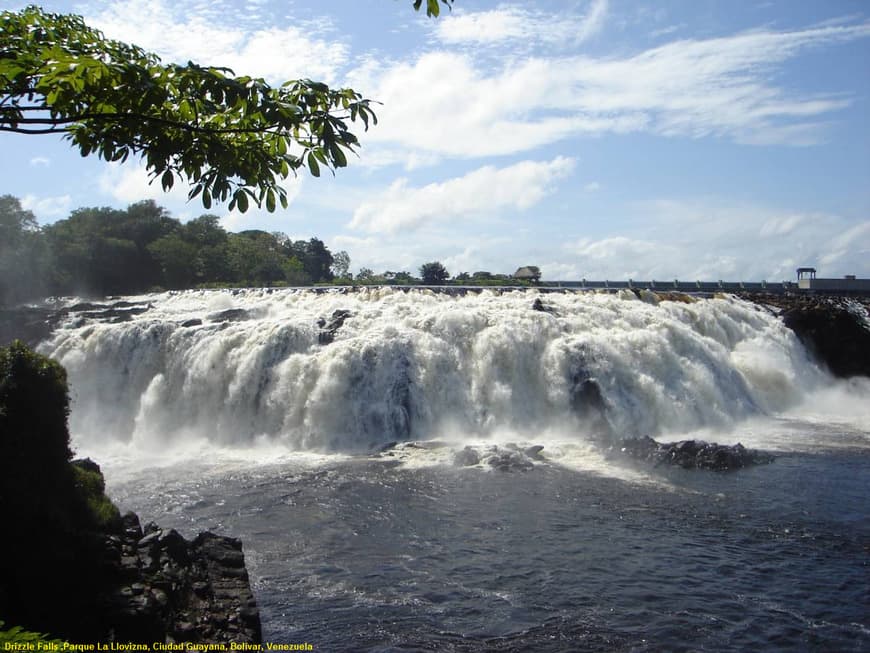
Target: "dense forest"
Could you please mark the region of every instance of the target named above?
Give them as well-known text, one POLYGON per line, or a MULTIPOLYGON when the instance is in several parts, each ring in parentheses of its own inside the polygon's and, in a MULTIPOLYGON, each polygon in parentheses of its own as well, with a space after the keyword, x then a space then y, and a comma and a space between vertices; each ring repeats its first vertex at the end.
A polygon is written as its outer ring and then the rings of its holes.
POLYGON ((205 214, 183 224, 152 201, 142 201, 122 210, 107 208, 81 208, 73 211, 68 218, 40 228, 33 213, 22 208, 18 198, 7 195, 0 197, 0 306, 52 295, 97 295, 130 294, 154 290, 217 286, 252 286, 305 285, 332 281, 337 277, 346 277, 350 260, 345 252, 332 253, 318 238, 294 241, 283 234, 254 230, 230 233, 221 226, 217 215, 205 214))
POLYGON ((0 195, 0 307, 51 296, 73 295, 96 296, 132 294, 170 289, 225 287, 303 286, 317 284, 388 284, 529 285, 529 280, 483 271, 458 273, 451 279, 448 270, 437 260, 421 265, 418 277, 407 271, 386 271, 378 273, 362 267, 355 276, 350 273, 350 258, 346 251, 332 252, 318 237, 293 241, 283 233, 250 230, 234 233, 224 230, 217 215, 204 214, 183 224, 151 200, 135 203, 122 210, 104 207, 75 209, 67 218, 41 227, 32 212, 23 208, 16 196, 0 195))

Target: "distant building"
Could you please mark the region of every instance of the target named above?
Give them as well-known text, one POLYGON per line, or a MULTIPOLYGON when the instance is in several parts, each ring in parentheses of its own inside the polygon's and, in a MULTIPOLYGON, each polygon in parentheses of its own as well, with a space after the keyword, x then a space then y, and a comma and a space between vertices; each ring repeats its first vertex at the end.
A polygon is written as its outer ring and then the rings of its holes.
POLYGON ((516 279, 529 281, 536 283, 540 280, 541 274, 540 269, 536 266, 525 266, 517 269, 513 276, 516 279))
POLYGON ((811 267, 801 267, 797 268, 798 288, 801 290, 812 291, 857 292, 862 293, 870 292, 870 279, 859 279, 854 275, 847 275, 842 278, 816 278, 816 269, 811 267))

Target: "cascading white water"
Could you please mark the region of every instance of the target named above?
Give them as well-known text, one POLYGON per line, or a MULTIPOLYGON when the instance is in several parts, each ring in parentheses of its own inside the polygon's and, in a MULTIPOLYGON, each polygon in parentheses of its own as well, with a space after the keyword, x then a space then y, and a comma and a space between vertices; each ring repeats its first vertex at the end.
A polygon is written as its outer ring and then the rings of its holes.
POLYGON ((766 310, 734 298, 701 299, 693 302, 661 301, 654 295, 577 293, 473 292, 457 296, 423 290, 375 288, 352 291, 275 290, 191 291, 139 297, 150 309, 118 324, 74 316, 40 347, 68 368, 73 400, 71 429, 77 442, 126 441, 156 446, 202 437, 219 446, 244 446, 264 440, 288 450, 353 452, 390 442, 455 435, 479 438, 503 429, 530 435, 556 429, 582 440, 603 421, 616 437, 722 428, 747 417, 786 410, 828 377, 810 361, 794 335, 766 310), (329 324, 335 311, 350 311, 342 323, 329 324), (335 331, 332 342, 321 343, 323 329, 335 331), (535 298, 548 310, 533 310, 535 298))

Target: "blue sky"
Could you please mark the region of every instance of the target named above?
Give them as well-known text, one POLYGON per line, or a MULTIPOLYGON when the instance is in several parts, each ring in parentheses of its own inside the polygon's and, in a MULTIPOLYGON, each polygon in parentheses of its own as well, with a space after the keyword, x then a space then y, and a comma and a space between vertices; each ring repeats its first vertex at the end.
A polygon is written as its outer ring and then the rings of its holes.
MULTIPOLYGON (((411 11, 410 0, 232 0, 177 3, 166 0, 102 0, 82 3, 45 2, 46 10, 78 13, 109 36, 155 51, 165 60, 226 66, 276 83, 303 76, 353 88, 378 102, 379 126, 361 136, 363 148, 347 169, 316 179, 304 173, 288 184, 292 201, 287 211, 235 213, 213 207, 229 230, 260 228, 300 238, 315 236, 350 255, 353 269, 416 271, 424 261, 441 260, 452 274, 481 270, 510 273, 522 265, 540 265, 545 279, 791 280, 798 265, 815 265, 821 276, 870 275, 870 5, 863 0, 690 1, 566 0, 531 2, 459 1, 437 21, 411 11)), ((179 188, 165 195, 134 161, 121 166, 80 157, 58 138, 2 134, 1 194, 17 195, 46 224, 81 206, 118 206, 151 197, 183 221, 206 212, 179 188)))

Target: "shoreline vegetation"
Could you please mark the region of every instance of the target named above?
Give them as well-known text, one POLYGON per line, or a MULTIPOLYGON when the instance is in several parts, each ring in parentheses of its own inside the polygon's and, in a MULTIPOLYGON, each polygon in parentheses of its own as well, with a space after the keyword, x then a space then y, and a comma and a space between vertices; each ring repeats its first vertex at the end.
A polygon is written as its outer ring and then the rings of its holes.
POLYGON ((122 514, 105 493, 105 482, 99 466, 89 459, 73 460, 68 428, 69 396, 66 373, 60 364, 31 350, 19 340, 0 350, 0 458, 4 467, 0 479, 0 499, 7 525, 7 537, 0 538, 0 614, 6 623, 0 631, 0 642, 7 646, 43 643, 50 648, 59 636, 68 642, 236 642, 261 643, 260 614, 251 590, 240 540, 203 532, 190 543, 174 530, 165 531, 152 523, 142 528, 135 513, 122 514))

